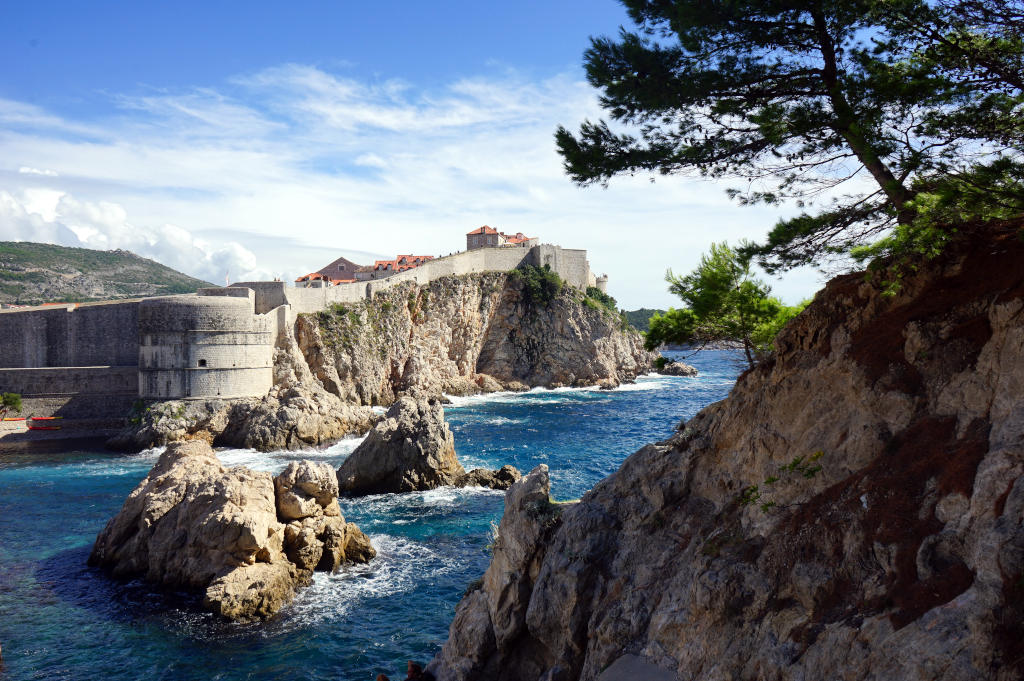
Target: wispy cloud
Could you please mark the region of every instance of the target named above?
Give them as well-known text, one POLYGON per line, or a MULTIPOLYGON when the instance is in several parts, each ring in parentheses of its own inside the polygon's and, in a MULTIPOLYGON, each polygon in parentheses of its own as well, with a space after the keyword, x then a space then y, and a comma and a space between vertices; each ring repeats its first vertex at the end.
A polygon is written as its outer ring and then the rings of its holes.
MULTIPOLYGON (((614 181, 609 189, 581 189, 568 182, 554 149, 553 128, 601 116, 593 91, 583 82, 565 75, 537 81, 507 70, 426 89, 399 80, 365 81, 306 65, 288 64, 237 77, 216 88, 120 94, 111 98, 109 112, 99 120, 76 120, 23 102, 0 101, 0 238, 50 241, 100 248, 128 248, 211 281, 258 276, 294 276, 318 267, 339 252, 389 253, 403 251, 446 253, 464 247, 464 233, 484 223, 539 236, 545 241, 589 249, 593 269, 611 274, 611 292, 628 306, 671 303, 661 278, 666 268, 689 269, 712 240, 760 237, 777 217, 766 209, 735 209, 718 185, 678 178, 627 177, 614 181)), ((807 274, 778 288, 790 298, 799 298, 814 289, 807 274)))

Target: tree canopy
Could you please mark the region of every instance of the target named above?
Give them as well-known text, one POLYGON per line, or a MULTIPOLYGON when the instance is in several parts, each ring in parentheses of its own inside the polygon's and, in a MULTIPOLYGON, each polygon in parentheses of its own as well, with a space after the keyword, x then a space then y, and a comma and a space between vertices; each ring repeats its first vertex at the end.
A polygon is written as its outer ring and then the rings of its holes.
POLYGON ((664 344, 705 344, 718 341, 732 341, 741 345, 749 366, 770 350, 772 341, 784 324, 801 310, 803 306, 790 307, 771 295, 768 285, 752 276, 749 260, 724 243, 712 244, 709 253, 703 255, 697 269, 685 276, 675 275, 670 269, 665 276, 671 292, 678 296, 685 305, 682 309, 671 308, 663 315, 656 314, 651 317, 645 343, 650 351, 664 344))
POLYGON ((776 224, 765 243, 747 248, 769 270, 797 265, 871 241, 895 225, 912 225, 924 213, 941 208, 951 215, 978 215, 981 183, 997 178, 996 213, 1022 211, 1022 171, 1015 152, 1023 147, 1021 0, 648 0, 623 0, 636 27, 614 37, 595 38, 584 56, 588 80, 601 91, 601 103, 614 123, 584 121, 576 134, 559 127, 555 137, 568 174, 578 184, 605 183, 616 174, 652 171, 664 174, 689 173, 742 181, 732 193, 742 203, 795 201, 805 212, 776 224))

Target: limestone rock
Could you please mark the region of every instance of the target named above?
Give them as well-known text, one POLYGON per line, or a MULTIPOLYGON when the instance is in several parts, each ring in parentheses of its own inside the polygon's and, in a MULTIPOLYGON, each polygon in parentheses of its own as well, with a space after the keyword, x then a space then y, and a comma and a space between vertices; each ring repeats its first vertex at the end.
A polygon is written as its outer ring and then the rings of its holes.
POLYGON ((455 453, 453 436, 446 422, 440 401, 402 397, 395 402, 384 417, 337 471, 338 488, 341 493, 355 496, 382 493, 399 493, 432 489, 443 486, 482 486, 505 490, 521 476, 517 470, 509 464, 496 471, 478 469, 466 473, 455 453))
POLYGON ((389 409, 384 419, 374 427, 338 470, 337 477, 340 491, 345 494, 356 495, 425 490, 447 485, 453 485, 466 474, 455 453, 453 435, 444 420, 443 409, 439 403, 402 397, 389 409))
POLYGON ((532 473, 508 491, 497 547, 481 588, 458 604, 448 641, 430 667, 440 681, 479 679, 592 681, 627 655, 688 681, 776 679, 786 681, 827 677, 846 680, 1009 681, 1024 677, 1024 347, 1024 246, 1013 229, 970 234, 904 278, 896 296, 883 295, 885 272, 868 281, 859 273, 837 278, 778 336, 775 357, 742 375, 728 399, 705 408, 669 440, 641 448, 555 521, 543 522, 530 513, 519 490, 531 485, 538 503, 545 493, 532 473))
POLYGON ((107 567, 115 576, 140 576, 151 582, 204 593, 204 605, 214 612, 232 619, 266 618, 292 600, 296 587, 308 581, 313 569, 334 570, 342 560, 368 561, 375 554, 367 539, 352 523, 346 524, 338 506, 336 481, 330 466, 306 461, 293 463, 278 477, 238 467, 228 469, 222 465, 207 442, 199 440, 170 444, 146 477, 129 496, 121 510, 98 535, 89 559, 91 565, 107 567))
POLYGON ((504 390, 523 391, 533 387, 586 386, 604 384, 613 387, 650 371, 655 354, 646 351, 638 331, 623 327, 616 316, 584 305, 581 293, 570 286, 546 306, 526 302, 521 282, 501 272, 439 278, 423 286, 407 283, 376 294, 372 300, 298 318, 295 337, 312 372, 325 389, 352 404, 391 405, 399 396, 434 397, 443 394, 463 395, 504 390))
POLYGON ((506 657, 501 653, 507 651, 521 635, 526 626, 531 586, 538 575, 540 563, 544 556, 544 543, 560 522, 562 507, 549 501, 550 483, 547 466, 542 464, 510 487, 505 496, 505 512, 500 522, 494 545, 492 561, 483 578, 482 588, 467 595, 458 605, 450 632, 450 639, 428 668, 440 679, 497 679, 501 678, 540 679, 544 668, 517 659, 516 676, 502 670, 500 666, 506 657))
POLYGON ((656 369, 657 373, 662 375, 682 377, 690 377, 698 375, 698 370, 694 367, 678 361, 670 361, 665 364, 660 369, 656 369))
POLYGON ((522 477, 519 471, 511 465, 506 465, 497 470, 477 469, 471 470, 458 480, 457 486, 462 487, 476 486, 487 487, 498 490, 507 490, 522 477))

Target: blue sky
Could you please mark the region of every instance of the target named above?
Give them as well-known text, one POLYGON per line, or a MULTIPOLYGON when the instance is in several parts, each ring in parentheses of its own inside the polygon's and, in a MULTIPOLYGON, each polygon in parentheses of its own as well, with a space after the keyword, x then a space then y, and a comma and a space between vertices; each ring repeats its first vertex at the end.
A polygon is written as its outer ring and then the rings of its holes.
MULTIPOLYGON (((592 1, 481 3, 342 2, 44 2, 7 3, 0 29, 0 59, 7 67, 0 79, 0 238, 130 249, 211 281, 276 276, 294 278, 344 253, 364 261, 400 252, 445 253, 464 247, 464 233, 483 224, 590 251, 592 268, 611 275, 610 291, 626 307, 671 305, 662 277, 667 267, 686 272, 713 240, 761 237, 779 216, 776 210, 734 207, 724 195, 724 185, 683 178, 628 177, 614 180, 608 190, 575 187, 562 173, 553 142, 554 128, 601 116, 595 93, 584 81, 581 62, 590 35, 614 33, 628 18, 617 2, 592 1)), ((790 302, 809 295, 819 286, 819 275, 803 270, 772 284, 790 302)))

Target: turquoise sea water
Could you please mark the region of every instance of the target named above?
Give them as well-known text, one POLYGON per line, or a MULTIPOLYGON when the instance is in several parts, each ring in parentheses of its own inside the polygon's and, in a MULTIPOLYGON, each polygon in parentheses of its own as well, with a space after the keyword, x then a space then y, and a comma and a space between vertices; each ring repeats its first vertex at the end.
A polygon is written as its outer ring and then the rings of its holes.
MULTIPOLYGON (((446 638, 454 608, 468 584, 483 574, 489 559, 490 523, 501 518, 503 492, 444 489, 401 495, 382 495, 342 501, 343 514, 370 535, 379 555, 370 565, 346 568, 334 575, 322 574, 273 620, 258 624, 227 624, 201 611, 188 595, 164 592, 138 581, 120 582, 84 564, 96 535, 154 463, 159 450, 131 456, 76 452, 0 459, 0 641, 3 651, 2 679, 147 680, 235 679, 372 680, 380 672, 403 679, 405 659, 429 661, 446 638)), ((445 412, 455 435, 457 453, 466 468, 512 463, 525 473, 540 462, 550 466, 553 497, 566 500, 580 496, 643 444, 668 437, 680 420, 728 394, 739 368, 731 354, 705 351, 688 360, 702 371, 698 378, 646 377, 614 391, 559 389, 455 399, 445 412)), ((360 440, 352 438, 323 451, 262 453, 228 449, 218 453, 225 463, 278 472, 292 459, 311 458, 339 465, 360 440)))

